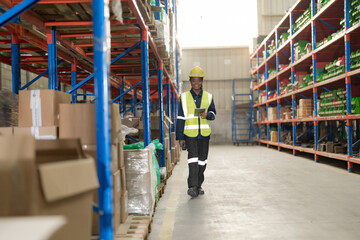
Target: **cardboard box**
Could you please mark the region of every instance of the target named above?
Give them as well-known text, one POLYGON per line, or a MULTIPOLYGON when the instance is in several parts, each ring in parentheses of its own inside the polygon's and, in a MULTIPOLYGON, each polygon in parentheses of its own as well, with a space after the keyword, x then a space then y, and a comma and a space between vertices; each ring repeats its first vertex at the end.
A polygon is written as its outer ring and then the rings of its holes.
POLYGON ((313 99, 300 99, 299 102, 299 108, 309 108, 313 107, 313 99))
POLYGON ((176 140, 176 134, 177 133, 173 132, 171 134, 171 147, 175 147, 177 141, 176 140))
POLYGON ((347 153, 347 151, 346 147, 342 146, 334 146, 334 153, 343 154, 347 153))
POLYGON ((123 194, 125 193, 127 189, 126 182, 126 172, 125 167, 121 167, 123 168, 120 168, 120 172, 121 184, 121 193, 123 194))
POLYGON ((270 134, 270 141, 273 142, 278 142, 278 138, 279 140, 278 136, 278 132, 276 131, 271 131, 270 134))
POLYGON ((79 141, 71 140, 35 140, 32 136, 6 136, 0 137, 0 180, 0 187, 2 194, 0 201, 0 216, 35 216, 62 215, 66 217, 67 221, 66 225, 54 234, 50 239, 52 240, 75 239, 90 239, 91 231, 93 191, 98 187, 98 183, 94 160, 91 158, 84 157, 79 141))
POLYGON ((122 140, 121 139, 117 145, 118 149, 118 164, 119 168, 123 168, 125 167, 124 158, 124 151, 123 149, 124 141, 122 140))
POLYGON ((9 136, 13 135, 13 127, 0 127, 0 135, 6 135, 8 136, 11 135, 9 136))
MULTIPOLYGON (((84 103, 82 104, 60 104, 59 139, 72 138, 80 138, 83 145, 96 145, 96 134, 95 111, 95 105, 91 103, 84 103)), ((111 141, 114 145, 118 141, 117 137, 121 128, 121 119, 119 111, 119 104, 110 104, 111 114, 111 141)))
POLYGON ((124 194, 121 195, 120 204, 120 217, 121 215, 120 221, 121 223, 125 223, 128 217, 128 191, 125 191, 124 194))
MULTIPOLYGON (((112 173, 114 173, 118 170, 119 170, 118 152, 118 148, 117 145, 112 144, 111 147, 111 165, 112 173)), ((97 153, 96 149, 97 149, 96 145, 83 145, 82 148, 84 152, 84 153, 89 155, 96 160, 97 160, 97 153)))
POLYGON ((164 151, 167 152, 170 150, 170 146, 169 137, 165 137, 164 139, 164 143, 165 147, 164 146, 164 151))
POLYGON ((71 103, 71 95, 63 92, 52 90, 26 90, 19 92, 19 119, 18 123, 20 127, 43 126, 55 126, 59 125, 59 104, 64 103, 71 103))
POLYGON ((277 112, 277 107, 269 107, 268 110, 268 119, 269 121, 273 121, 278 119, 277 112))
POLYGON ((327 142, 326 145, 326 152, 333 153, 334 153, 334 143, 332 142, 327 142))
POLYGON ((139 126, 140 118, 138 117, 128 117, 130 118, 125 118, 121 119, 122 126, 123 125, 124 125, 131 128, 137 128, 138 130, 139 126))
POLYGON ((54 126, 48 126, 44 127, 14 127, 14 135, 23 135, 34 136, 36 140, 37 139, 49 139, 49 140, 58 138, 58 127, 54 126))
MULTIPOLYGON (((121 220, 121 183, 120 170, 119 170, 112 174, 113 188, 113 208, 114 216, 113 214, 114 229, 116 229, 120 226, 121 220)), ((92 231, 92 235, 99 235, 99 215, 95 212, 93 212, 92 231)), ((98 194, 96 189, 94 196, 94 201, 98 206, 98 194)))

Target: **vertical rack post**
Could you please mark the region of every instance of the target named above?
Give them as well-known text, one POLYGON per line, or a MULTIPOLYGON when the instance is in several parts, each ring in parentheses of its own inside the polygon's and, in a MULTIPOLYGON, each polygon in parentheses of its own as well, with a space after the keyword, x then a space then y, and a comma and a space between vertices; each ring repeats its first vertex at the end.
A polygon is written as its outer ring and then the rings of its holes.
MULTIPOLYGON (((292 103, 293 115, 293 119, 296 119, 296 102, 295 95, 296 94, 292 93, 292 103)), ((291 67, 291 74, 292 88, 292 92, 294 91, 295 75, 295 71, 294 67, 291 67)), ((295 120, 292 124, 293 130, 293 146, 296 146, 296 124, 295 120)), ((294 48, 294 39, 292 39, 291 42, 291 62, 293 65, 294 61, 294 57, 295 53, 294 48)), ((296 151, 294 148, 293 150, 293 154, 295 157, 296 153, 296 151)), ((293 28, 292 24, 291 22, 292 30, 293 28)), ((292 15, 294 13, 291 13, 291 17, 292 15)), ((291 18, 292 20, 292 17, 291 18)))
MULTIPOLYGON (((268 66, 267 62, 266 62, 265 63, 264 80, 266 83, 266 101, 270 100, 268 98, 269 87, 268 89, 268 81, 267 83, 268 77, 268 66)), ((264 58, 264 61, 268 61, 267 60, 268 56, 267 55, 267 42, 265 42, 263 58, 264 58)), ((266 125, 267 129, 267 141, 270 141, 270 125, 267 121, 266 125)), ((269 120, 269 103, 267 101, 266 105, 266 118, 268 122, 269 120)), ((267 147, 269 148, 270 147, 269 143, 267 143, 267 147)))
MULTIPOLYGON (((346 88, 346 104, 347 116, 351 116, 351 77, 347 74, 345 80, 346 88)), ((345 67, 346 73, 349 73, 351 71, 350 60, 350 34, 346 32, 345 37, 345 67)), ((348 157, 352 157, 352 123, 351 119, 347 119, 346 121, 347 129, 347 133, 348 157)), ((350 2, 349 0, 345 0, 344 2, 345 16, 345 28, 347 31, 350 27, 350 2)), ((348 162, 348 171, 352 173, 353 167, 353 163, 349 161, 348 162)))
MULTIPOLYGON (((155 20, 160 20, 160 12, 155 12, 154 14, 155 20)), ((160 0, 155 0, 155 5, 158 7, 160 7, 160 0)))
POLYGON ((172 109, 171 108, 172 117, 172 123, 173 121, 172 128, 172 132, 176 131, 175 130, 175 102, 176 102, 174 90, 171 94, 172 104, 171 103, 172 109))
MULTIPOLYGON (((317 91, 317 87, 313 87, 313 96, 314 112, 314 116, 315 120, 314 121, 314 148, 315 152, 314 157, 315 162, 319 162, 318 155, 315 153, 318 149, 318 139, 319 135, 318 128, 318 123, 317 119, 318 115, 317 101, 318 95, 317 91)), ((316 48, 316 21, 312 20, 311 24, 312 34, 312 50, 314 51, 316 48)), ((313 74, 313 79, 314 85, 316 84, 317 80, 317 65, 316 54, 312 54, 313 74)), ((312 18, 316 13, 316 8, 315 10, 316 5, 315 0, 311 0, 311 6, 312 12, 311 10, 312 18)))
POLYGON ((48 51, 48 55, 49 83, 49 89, 56 89, 56 85, 58 77, 57 64, 57 47, 56 40, 56 27, 52 27, 48 29, 47 34, 48 51))
POLYGON ((134 91, 133 98, 132 96, 131 103, 131 110, 132 108, 131 112, 135 115, 133 116, 136 116, 136 112, 135 110, 137 99, 137 90, 136 88, 132 91, 134 91))
MULTIPOLYGON (((166 79, 167 85, 166 83, 167 99, 167 113, 169 114, 167 114, 170 119, 171 117, 171 94, 170 79, 168 78, 166 79)), ((171 137, 171 124, 169 124, 169 149, 171 154, 171 148, 172 144, 171 137)), ((172 156, 170 153, 171 157, 171 164, 172 162, 172 156)))
POLYGON ((149 76, 149 54, 148 35, 149 33, 147 29, 142 29, 141 32, 141 61, 142 81, 142 85, 143 113, 143 118, 144 140, 144 147, 148 146, 151 142, 150 121, 150 109, 149 76))
MULTIPOLYGON (((280 70, 280 60, 278 52, 276 52, 276 70, 277 74, 276 78, 277 94, 278 98, 280 95, 280 78, 278 74, 280 70)), ((281 108, 280 99, 278 99, 277 102, 278 120, 278 141, 280 144, 281 140, 281 122, 280 124, 281 116, 281 108)), ((275 33, 276 48, 280 47, 279 46, 279 36, 278 29, 275 33)), ((280 146, 279 144, 278 149, 280 152, 280 146)))
MULTIPOLYGON (((159 62, 158 77, 158 94, 159 100, 158 98, 159 104, 159 125, 160 143, 164 145, 165 147, 165 143, 164 122, 164 110, 163 91, 163 66, 162 62, 159 62)), ((161 151, 160 149, 160 167, 165 167, 165 151, 164 147, 161 151)))
POLYGON ((87 89, 85 86, 83 89, 83 100, 86 101, 87 99, 87 89))
POLYGON ((110 61, 110 43, 109 2, 108 0, 104 1, 92 0, 93 20, 93 24, 94 42, 94 73, 95 77, 94 81, 95 85, 95 95, 96 133, 97 155, 97 165, 98 177, 100 182, 100 186, 98 190, 100 239, 109 240, 113 240, 113 214, 111 166, 111 153, 110 118, 109 95, 110 84, 109 73, 110 69, 109 65, 110 61))
POLYGON ((20 45, 19 36, 16 34, 12 34, 11 37, 11 51, 12 73, 12 92, 18 94, 19 90, 21 86, 21 74, 20 55, 20 45))
MULTIPOLYGON (((77 75, 76 71, 77 67, 77 61, 75 58, 73 62, 71 65, 71 87, 74 87, 77 83, 76 76, 77 78, 76 74, 77 75)), ((77 90, 72 92, 72 103, 76 103, 77 101, 77 90)))

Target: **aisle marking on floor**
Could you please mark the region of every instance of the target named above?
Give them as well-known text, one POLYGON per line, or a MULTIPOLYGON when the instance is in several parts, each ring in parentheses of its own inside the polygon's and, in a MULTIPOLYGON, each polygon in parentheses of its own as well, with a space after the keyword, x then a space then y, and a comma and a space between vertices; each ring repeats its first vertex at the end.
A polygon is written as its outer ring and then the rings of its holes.
POLYGON ((175 180, 174 178, 175 184, 171 190, 170 196, 167 203, 166 212, 162 222, 163 222, 160 231, 158 240, 167 240, 172 239, 173 232, 174 228, 176 211, 179 201, 180 192, 180 188, 183 181, 181 179, 183 176, 184 170, 186 167, 181 166, 177 166, 181 168, 181 172, 177 173, 175 180))

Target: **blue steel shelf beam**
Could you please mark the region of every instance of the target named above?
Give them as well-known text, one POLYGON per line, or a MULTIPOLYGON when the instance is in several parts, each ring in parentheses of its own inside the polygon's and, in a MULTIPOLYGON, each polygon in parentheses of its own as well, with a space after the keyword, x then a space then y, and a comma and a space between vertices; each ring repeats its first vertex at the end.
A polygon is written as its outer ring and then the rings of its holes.
MULTIPOLYGON (((166 83, 167 99, 167 115, 170 119, 171 117, 171 94, 170 79, 168 78, 166 79, 167 85, 166 83)), ((171 152, 172 141, 171 136, 171 125, 170 123, 169 130, 169 146, 170 154, 171 152)), ((171 163, 173 162, 172 155, 171 153, 171 163)))
MULTIPOLYGON (((48 69, 44 71, 32 80, 26 84, 22 87, 21 86, 20 90, 23 90, 29 87, 30 86, 42 77, 46 75, 47 74, 49 70, 48 69)), ((64 60, 59 60, 57 64, 58 65, 62 63, 63 61, 64 60)))
POLYGON ((37 4, 40 0, 25 0, 20 3, 16 5, 4 13, 0 15, 0 27, 2 27, 11 21, 15 18, 19 16, 23 13, 27 11, 37 4))
POLYGON ((57 87, 58 76, 57 65, 57 48, 56 31, 56 27, 50 27, 52 28, 48 29, 47 35, 48 51, 48 59, 49 79, 49 89, 56 89, 57 87))
POLYGON ((151 142, 150 121, 150 109, 149 76, 149 45, 148 41, 149 37, 149 33, 147 29, 141 29, 141 65, 142 79, 143 83, 142 84, 142 91, 143 97, 142 95, 143 105, 143 118, 144 140, 144 147, 148 146, 151 142))
MULTIPOLYGON (((350 37, 349 33, 345 33, 345 68, 347 74, 351 71, 350 62, 350 37)), ((346 105, 347 115, 351 115, 351 78, 350 76, 346 76, 345 80, 346 88, 346 105)), ((347 144, 348 156, 351 157, 353 156, 352 143, 352 121, 348 118, 346 122, 347 128, 347 144)), ((350 28, 350 0, 344 0, 345 23, 345 27, 346 31, 350 28)), ((349 161, 348 162, 348 171, 352 173, 353 167, 353 163, 349 161)))
MULTIPOLYGON (((165 146, 165 141, 164 122, 164 107, 163 84, 163 65, 160 61, 160 63, 158 63, 158 90, 159 114, 159 127, 160 143, 164 145, 162 146, 165 146)), ((164 148, 160 150, 160 167, 165 167, 165 148, 164 148)))
POLYGON ((19 36, 16 34, 12 34, 11 37, 11 47, 12 53, 11 51, 12 73, 12 87, 13 93, 19 94, 18 93, 21 86, 21 74, 20 55, 20 43, 19 36))
POLYGON ((94 59, 95 95, 96 99, 95 103, 96 125, 97 164, 98 178, 99 178, 100 186, 98 190, 99 214, 100 239, 111 240, 114 238, 113 229, 113 214, 111 166, 111 152, 110 119, 109 99, 110 79, 109 80, 110 68, 109 64, 110 56, 110 48, 108 38, 110 35, 109 8, 105 1, 92 0, 93 20, 93 24, 94 42, 94 59))
MULTIPOLYGON (((135 49, 139 46, 141 42, 139 42, 133 45, 133 46, 129 48, 117 57, 112 60, 110 64, 111 65, 112 65, 135 49)), ((82 87, 89 81, 94 77, 94 73, 83 80, 75 86, 71 88, 71 89, 67 91, 67 93, 71 93, 76 90, 82 87)))
MULTIPOLYGON (((77 61, 75 58, 74 61, 71 65, 71 87, 74 87, 75 86, 77 82, 76 77, 77 61)), ((77 101, 77 91, 73 91, 75 92, 72 92, 72 103, 76 103, 77 101)))

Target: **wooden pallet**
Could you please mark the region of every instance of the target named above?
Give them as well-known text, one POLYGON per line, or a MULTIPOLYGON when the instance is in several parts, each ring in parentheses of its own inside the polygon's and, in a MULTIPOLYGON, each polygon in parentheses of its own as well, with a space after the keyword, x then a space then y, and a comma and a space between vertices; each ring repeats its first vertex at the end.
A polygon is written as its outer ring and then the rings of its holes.
POLYGON ((151 232, 151 220, 152 220, 151 216, 135 216, 129 215, 126 222, 123 224, 121 224, 117 231, 115 235, 115 240, 130 240, 128 239, 137 240, 144 240, 148 239, 148 233, 151 232))

